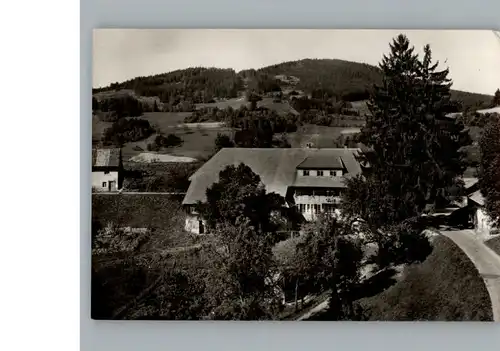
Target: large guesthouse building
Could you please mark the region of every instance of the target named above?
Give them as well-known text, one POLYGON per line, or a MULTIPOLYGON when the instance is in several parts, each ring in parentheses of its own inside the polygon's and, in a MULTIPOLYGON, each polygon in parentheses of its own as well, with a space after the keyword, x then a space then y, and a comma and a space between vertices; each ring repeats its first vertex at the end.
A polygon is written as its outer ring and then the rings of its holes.
POLYGON ((188 214, 184 228, 193 233, 204 233, 205 229, 202 220, 195 211, 195 203, 206 201, 206 190, 214 183, 218 181, 219 172, 229 165, 236 165, 243 163, 250 167, 254 173, 258 174, 267 191, 277 193, 285 198, 288 207, 295 206, 306 220, 312 220, 321 212, 334 213, 340 201, 340 195, 345 185, 343 179, 361 174, 364 168, 361 161, 361 150, 357 148, 337 148, 323 149, 301 148, 277 148, 267 149, 245 148, 226 148, 221 150, 215 155, 190 177, 190 185, 182 203, 188 214))

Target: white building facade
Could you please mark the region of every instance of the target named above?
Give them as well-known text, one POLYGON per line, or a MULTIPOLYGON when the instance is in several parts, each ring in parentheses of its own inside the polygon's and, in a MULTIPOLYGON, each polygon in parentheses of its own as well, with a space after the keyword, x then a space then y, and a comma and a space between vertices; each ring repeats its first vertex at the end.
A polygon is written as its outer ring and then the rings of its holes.
POLYGON ((92 172, 91 183, 93 192, 112 192, 120 190, 122 185, 123 171, 123 167, 120 149, 94 149, 92 153, 92 172))
POLYGON ((260 178, 268 193, 274 192, 284 197, 288 207, 294 207, 303 217, 307 221, 313 220, 321 213, 339 214, 338 208, 342 191, 345 187, 344 181, 346 176, 351 176, 362 173, 362 167, 358 159, 361 149, 336 148, 328 149, 297 148, 279 149, 226 148, 221 150, 208 161, 194 174, 190 178, 190 185, 183 201, 183 206, 186 212, 185 229, 191 233, 202 234, 207 232, 206 224, 194 209, 197 202, 206 202, 206 189, 218 180, 219 172, 229 165, 236 165, 243 163, 251 168, 260 178))

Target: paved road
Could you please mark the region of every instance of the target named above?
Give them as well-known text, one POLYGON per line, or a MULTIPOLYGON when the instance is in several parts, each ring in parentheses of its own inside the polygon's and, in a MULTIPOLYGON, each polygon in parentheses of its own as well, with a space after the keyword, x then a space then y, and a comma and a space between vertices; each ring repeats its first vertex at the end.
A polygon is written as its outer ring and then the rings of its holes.
POLYGON ((442 234, 448 237, 452 240, 464 251, 474 264, 484 280, 492 302, 493 314, 494 321, 500 322, 500 256, 493 251, 471 230, 462 230, 460 231, 441 231, 442 234))

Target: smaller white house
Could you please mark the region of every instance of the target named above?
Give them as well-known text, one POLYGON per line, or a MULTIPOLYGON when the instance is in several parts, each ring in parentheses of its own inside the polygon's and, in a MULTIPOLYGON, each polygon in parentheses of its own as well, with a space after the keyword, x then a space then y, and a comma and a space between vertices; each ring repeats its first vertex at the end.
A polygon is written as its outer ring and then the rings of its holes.
POLYGON ((92 149, 92 187, 93 191, 102 192, 109 192, 121 190, 123 175, 123 167, 121 153, 121 149, 92 149))
POLYGON ((492 229, 490 217, 489 217, 484 208, 484 198, 479 190, 470 195, 468 198, 470 207, 473 209, 473 221, 475 229, 478 234, 485 235, 489 235, 492 229))

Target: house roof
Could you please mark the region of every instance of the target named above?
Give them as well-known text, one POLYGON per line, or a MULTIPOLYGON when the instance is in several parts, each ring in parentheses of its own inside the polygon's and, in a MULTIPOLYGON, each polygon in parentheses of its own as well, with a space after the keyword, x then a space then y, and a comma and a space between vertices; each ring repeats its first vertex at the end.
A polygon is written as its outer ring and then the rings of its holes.
POLYGON ((92 167, 118 167, 120 163, 120 149, 116 148, 111 149, 92 149, 92 167))
POLYGON ((474 167, 467 167, 463 174, 463 178, 476 178, 477 169, 474 167))
POLYGON ((219 172, 229 165, 236 165, 243 163, 250 167, 255 173, 259 175, 268 192, 274 192, 280 195, 285 196, 289 186, 313 186, 314 180, 320 185, 325 180, 320 177, 313 177, 305 182, 309 185, 295 185, 302 183, 296 181, 296 170, 298 165, 308 158, 314 159, 315 155, 322 158, 328 155, 333 159, 341 159, 349 175, 361 174, 361 168, 356 158, 361 150, 352 148, 338 149, 286 148, 223 148, 189 178, 191 182, 182 204, 193 204, 199 201, 206 201, 206 189, 219 180, 219 172))
POLYGON ((326 176, 322 177, 315 177, 297 177, 291 186, 296 187, 310 187, 333 188, 345 188, 344 179, 343 177, 330 177, 326 176))
POLYGON ((484 198, 479 189, 478 191, 477 191, 473 193, 469 196, 469 199, 481 206, 484 206, 484 198))
POLYGON ((470 188, 478 183, 478 179, 476 178, 463 178, 464 184, 465 189, 469 189, 470 188))
POLYGON ((306 159, 299 164, 296 168, 299 169, 344 169, 341 158, 338 156, 332 156, 332 152, 325 151, 325 149, 321 149, 316 153, 306 157, 306 159))

